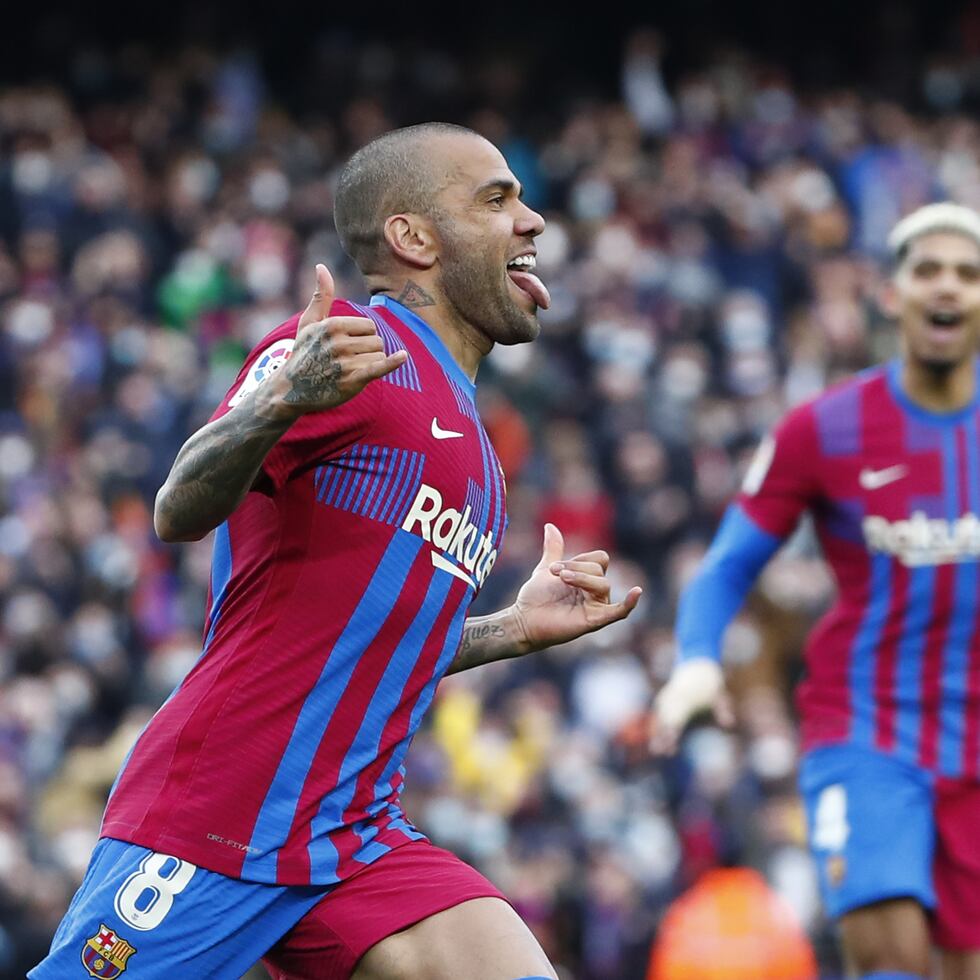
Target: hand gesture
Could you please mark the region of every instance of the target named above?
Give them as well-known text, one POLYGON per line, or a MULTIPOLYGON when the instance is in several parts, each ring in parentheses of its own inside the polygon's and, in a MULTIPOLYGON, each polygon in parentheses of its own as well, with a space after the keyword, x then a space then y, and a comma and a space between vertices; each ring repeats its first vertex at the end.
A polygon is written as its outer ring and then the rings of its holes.
POLYGON ((659 692, 655 700, 650 746, 655 753, 673 754, 685 726, 695 715, 710 710, 718 724, 727 728, 733 726, 734 716, 729 696, 724 686, 724 679, 721 667, 716 661, 708 657, 693 657, 676 666, 667 682, 659 692))
POLYGON ((330 316, 329 312, 334 298, 334 281, 324 265, 316 264, 316 290, 299 323, 295 343, 289 360, 267 385, 258 390, 275 406, 277 414, 297 418, 301 415, 335 407, 353 398, 371 381, 394 371, 407 361, 407 352, 399 351, 386 356, 383 342, 372 320, 366 317, 330 316))
POLYGON ((562 558, 564 543, 560 530, 552 524, 545 524, 542 559, 520 590, 514 605, 517 622, 530 651, 569 641, 625 618, 635 607, 642 592, 640 587, 632 588, 621 602, 610 603, 610 582, 605 576, 610 557, 605 551, 594 551, 578 555, 568 560, 562 558))

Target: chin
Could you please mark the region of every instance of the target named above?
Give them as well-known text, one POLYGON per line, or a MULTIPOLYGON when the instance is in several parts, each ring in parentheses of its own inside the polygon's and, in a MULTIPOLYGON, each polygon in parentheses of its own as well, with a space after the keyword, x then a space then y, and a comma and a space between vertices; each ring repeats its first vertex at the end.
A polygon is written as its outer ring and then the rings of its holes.
POLYGON ((530 311, 512 300, 499 310, 499 314, 489 326, 488 334, 495 343, 507 346, 530 342, 534 340, 540 332, 536 305, 530 311))
POLYGON ((505 345, 512 345, 530 342, 536 339, 540 332, 540 324, 538 320, 536 311, 532 313, 522 312, 520 321, 514 320, 508 324, 508 338, 497 341, 505 345))
POLYGON ((928 355, 917 357, 916 360, 920 366, 934 374, 940 375, 949 373, 966 360, 971 359, 973 353, 959 357, 947 355, 928 355))

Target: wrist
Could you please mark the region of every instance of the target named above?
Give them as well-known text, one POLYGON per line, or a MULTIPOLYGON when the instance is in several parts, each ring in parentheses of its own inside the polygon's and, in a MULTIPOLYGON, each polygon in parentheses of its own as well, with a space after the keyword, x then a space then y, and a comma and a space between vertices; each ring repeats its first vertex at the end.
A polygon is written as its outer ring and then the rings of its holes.
POLYGON ((520 607, 516 602, 496 614, 500 617, 500 624, 504 630, 504 644, 510 649, 512 657, 522 657, 527 653, 532 653, 537 649, 529 634, 526 621, 520 607))
POLYGON ((300 418, 303 413, 301 409, 285 400, 284 394, 275 383, 277 379, 274 375, 267 383, 260 386, 252 393, 254 414, 258 417, 271 422, 279 424, 287 428, 300 418))

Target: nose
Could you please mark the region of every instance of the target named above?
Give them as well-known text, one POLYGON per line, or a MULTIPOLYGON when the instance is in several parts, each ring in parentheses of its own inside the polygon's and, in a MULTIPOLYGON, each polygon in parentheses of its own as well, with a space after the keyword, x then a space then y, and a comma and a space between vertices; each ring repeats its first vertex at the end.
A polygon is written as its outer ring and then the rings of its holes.
POLYGON ((951 268, 944 268, 936 280, 934 284, 935 291, 938 298, 945 298, 958 296, 962 287, 962 283, 955 269, 951 268))
POLYGON ((542 215, 535 211, 521 200, 520 205, 520 212, 515 221, 515 232, 522 237, 528 236, 535 237, 541 234, 545 226, 545 220, 542 215))

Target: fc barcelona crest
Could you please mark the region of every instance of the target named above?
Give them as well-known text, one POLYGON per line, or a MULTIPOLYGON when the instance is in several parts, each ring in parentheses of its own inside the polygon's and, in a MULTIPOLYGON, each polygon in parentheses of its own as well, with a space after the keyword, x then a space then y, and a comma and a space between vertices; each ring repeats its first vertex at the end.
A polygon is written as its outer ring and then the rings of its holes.
POLYGON ((117 977, 125 971, 128 960, 137 950, 105 924, 101 924, 98 933, 87 940, 81 954, 82 963, 91 976, 105 980, 117 977))

